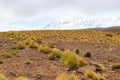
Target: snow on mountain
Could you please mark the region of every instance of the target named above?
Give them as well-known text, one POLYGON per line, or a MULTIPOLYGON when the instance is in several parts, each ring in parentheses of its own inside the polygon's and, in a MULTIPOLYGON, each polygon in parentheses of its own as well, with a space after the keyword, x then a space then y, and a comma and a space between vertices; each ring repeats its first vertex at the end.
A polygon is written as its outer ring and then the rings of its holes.
POLYGON ((68 19, 64 20, 54 21, 50 23, 43 27, 43 29, 79 29, 94 28, 102 28, 114 26, 120 26, 120 18, 118 17, 91 17, 93 18, 89 17, 79 17, 77 18, 68 19))

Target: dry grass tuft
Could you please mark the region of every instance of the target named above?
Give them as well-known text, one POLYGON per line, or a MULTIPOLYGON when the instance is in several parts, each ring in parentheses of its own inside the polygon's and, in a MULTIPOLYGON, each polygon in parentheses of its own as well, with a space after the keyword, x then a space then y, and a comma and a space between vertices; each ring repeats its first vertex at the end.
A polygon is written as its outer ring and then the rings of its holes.
POLYGON ((12 57, 10 53, 6 52, 5 52, 0 55, 6 58, 11 58, 12 57))
POLYGON ((61 61, 66 67, 71 68, 79 68, 79 67, 87 65, 87 64, 86 60, 80 57, 76 54, 75 53, 71 52, 68 50, 64 52, 61 57, 61 61))
POLYGON ((25 45, 29 45, 31 41, 30 37, 29 39, 25 40, 25 45))
POLYGON ((25 49, 25 46, 20 40, 17 45, 17 48, 20 49, 25 49))
POLYGON ((29 44, 29 47, 32 48, 38 48, 38 43, 32 40, 31 40, 29 44))
POLYGON ((115 63, 111 65, 112 70, 118 70, 119 69, 120 71, 120 63, 115 63))
POLYGON ((49 60, 50 59, 60 58, 62 54, 62 53, 59 49, 55 48, 53 48, 51 52, 48 56, 49 60))
POLYGON ((46 54, 46 53, 50 53, 51 52, 51 48, 47 45, 41 45, 38 49, 38 51, 46 54))
POLYGON ((16 80, 31 80, 25 77, 19 76, 21 77, 16 78, 16 80))
POLYGON ((15 52, 13 52, 12 55, 15 55, 17 57, 21 57, 21 55, 15 52))
POLYGON ((77 76, 74 74, 67 75, 66 73, 63 73, 59 75, 56 77, 56 80, 79 80, 77 76))
POLYGON ((99 62, 91 62, 91 65, 94 65, 96 67, 96 71, 104 71, 105 69, 104 65, 102 64, 97 63, 99 62))
POLYGON ((26 60, 25 63, 25 64, 29 64, 27 65, 34 63, 30 60, 26 60))
POLYGON ((4 63, 3 60, 0 60, 0 64, 3 64, 4 63))
POLYGON ((104 77, 103 77, 99 74, 97 74, 93 71, 86 71, 85 74, 86 77, 91 78, 93 79, 91 80, 105 80, 104 77))
POLYGON ((0 80, 9 80, 2 74, 0 74, 0 80))

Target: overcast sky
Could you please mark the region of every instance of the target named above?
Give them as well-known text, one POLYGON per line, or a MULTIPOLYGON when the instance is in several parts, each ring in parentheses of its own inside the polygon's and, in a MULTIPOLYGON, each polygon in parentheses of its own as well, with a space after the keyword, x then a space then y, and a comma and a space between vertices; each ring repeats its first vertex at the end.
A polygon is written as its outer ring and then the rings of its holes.
POLYGON ((24 29, 39 29, 43 26, 55 20, 64 19, 71 17, 86 16, 94 17, 105 16, 111 16, 116 17, 116 16, 120 17, 120 0, 0 0, 0 32, 1 30, 5 30, 24 29))

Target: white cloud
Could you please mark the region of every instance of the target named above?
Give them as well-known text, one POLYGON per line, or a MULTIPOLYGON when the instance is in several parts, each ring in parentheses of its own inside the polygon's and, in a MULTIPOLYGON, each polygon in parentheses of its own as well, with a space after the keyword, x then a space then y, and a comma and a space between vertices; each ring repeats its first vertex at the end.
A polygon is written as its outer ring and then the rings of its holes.
MULTIPOLYGON (((85 16, 110 16, 118 16, 119 18, 120 10, 120 0, 0 0, 0 24, 4 26, 9 26, 13 27, 11 26, 13 25, 7 24, 14 21, 19 20, 25 19, 29 21, 30 20, 32 21, 37 19, 38 18, 49 16, 52 17, 50 16, 60 19, 62 19, 70 17, 85 16)), ((0 25, 0 30, 3 29, 0 25)), ((19 29, 19 28, 14 27, 14 28, 19 29)), ((26 26, 23 27, 26 28, 26 26)), ((22 24, 17 24, 20 25, 22 24)))
POLYGON ((39 25, 34 27, 32 26, 19 24, 12 25, 2 24, 4 25, 0 25, 0 31, 7 31, 18 30, 16 31, 25 30, 36 30, 39 29, 37 30, 42 29, 40 27, 42 26, 39 25))
POLYGON ((90 14, 99 13, 101 14, 105 12, 106 13, 115 11, 119 11, 120 7, 120 0, 73 0, 75 1, 71 0, 0 0, 0 6, 1 4, 0 9, 2 13, 3 11, 3 14, 8 15, 9 15, 8 17, 12 16, 13 17, 29 17, 33 16, 42 15, 47 13, 51 13, 53 11, 57 13, 52 15, 62 14, 61 15, 65 13, 70 11, 83 13, 90 14), (60 13, 58 13, 56 12, 58 12, 60 13))

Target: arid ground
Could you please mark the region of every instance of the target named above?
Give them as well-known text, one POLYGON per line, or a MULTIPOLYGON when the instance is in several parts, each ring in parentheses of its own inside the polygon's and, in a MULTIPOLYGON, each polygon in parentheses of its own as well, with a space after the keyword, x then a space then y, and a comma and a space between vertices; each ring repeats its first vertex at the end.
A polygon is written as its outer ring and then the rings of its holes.
POLYGON ((0 34, 0 58, 1 62, 0 65, 0 73, 4 75, 11 80, 16 80, 14 79, 20 76, 24 76, 30 79, 31 80, 55 80, 56 76, 60 74, 61 73, 65 73, 63 72, 70 74, 70 73, 74 73, 82 80, 93 80, 93 79, 85 77, 84 73, 86 70, 90 70, 95 71, 95 67, 94 65, 90 65, 91 62, 96 62, 103 65, 106 68, 102 71, 96 71, 96 73, 98 73, 106 79, 104 80, 120 80, 120 69, 112 70, 112 65, 116 63, 120 63, 120 34, 114 33, 115 32, 110 32, 91 30, 76 30, 70 31, 72 30, 62 31, 64 30, 60 31, 24 31, 14 32, 16 31, 2 32, 0 34), (39 52, 37 48, 30 48, 29 45, 25 45, 25 49, 16 49, 15 47, 18 43, 20 41, 24 43, 28 38, 29 38, 37 43, 39 46, 46 43, 50 45, 50 47, 59 49, 60 50, 63 52, 65 51, 63 50, 68 50, 72 51, 77 48, 79 51, 79 56, 83 57, 83 52, 89 52, 93 55, 90 57, 84 57, 84 58, 88 63, 88 65, 81 67, 77 68, 79 69, 68 70, 68 68, 62 64, 61 63, 59 59, 52 60, 48 59, 48 54, 45 54, 41 52, 39 52), (7 58, 1 54, 3 54, 6 52, 8 53, 12 56, 9 58, 7 58), (17 56, 13 53, 15 53, 20 56, 17 56))

